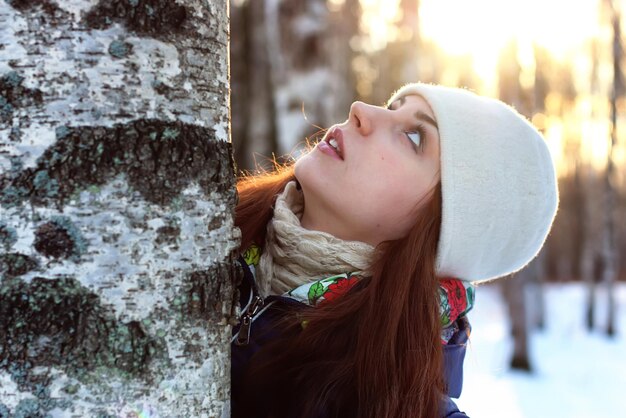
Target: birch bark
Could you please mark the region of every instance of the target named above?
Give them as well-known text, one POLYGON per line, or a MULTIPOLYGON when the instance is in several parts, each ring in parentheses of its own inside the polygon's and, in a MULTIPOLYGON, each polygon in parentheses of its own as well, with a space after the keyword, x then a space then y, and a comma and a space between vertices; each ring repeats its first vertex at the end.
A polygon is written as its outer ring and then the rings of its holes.
POLYGON ((232 280, 238 275, 232 259, 240 237, 232 222, 235 197, 228 110, 228 6, 223 0, 108 0, 28 1, 4 0, 0 4, 0 297, 0 416, 88 416, 215 417, 228 415, 230 322, 233 315, 232 280))

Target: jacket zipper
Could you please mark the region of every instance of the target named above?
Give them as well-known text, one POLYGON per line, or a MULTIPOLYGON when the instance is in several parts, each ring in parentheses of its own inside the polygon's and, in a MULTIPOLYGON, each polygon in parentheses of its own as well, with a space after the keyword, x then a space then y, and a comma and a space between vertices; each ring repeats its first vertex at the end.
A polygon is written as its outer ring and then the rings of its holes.
POLYGON ((259 295, 255 295, 252 301, 246 310, 241 320, 241 324, 235 344, 240 346, 244 346, 248 344, 250 339, 250 334, 251 330, 252 320, 254 316, 259 310, 263 305, 263 300, 259 295))

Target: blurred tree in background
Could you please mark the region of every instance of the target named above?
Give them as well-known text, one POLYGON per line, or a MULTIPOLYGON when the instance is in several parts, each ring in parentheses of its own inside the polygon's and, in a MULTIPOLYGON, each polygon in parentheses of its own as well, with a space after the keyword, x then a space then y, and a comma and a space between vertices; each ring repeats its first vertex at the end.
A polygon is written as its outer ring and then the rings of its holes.
POLYGON ((329 10, 325 0, 256 0, 232 3, 231 7, 232 21, 231 67, 232 71, 232 125, 236 159, 240 169, 254 169, 257 164, 266 168, 271 165, 268 159, 274 153, 279 156, 296 152, 303 147, 305 138, 345 116, 345 110, 355 96, 354 75, 350 65, 353 51, 350 47, 350 40, 358 31, 358 1, 347 0, 342 7, 334 11, 329 10))

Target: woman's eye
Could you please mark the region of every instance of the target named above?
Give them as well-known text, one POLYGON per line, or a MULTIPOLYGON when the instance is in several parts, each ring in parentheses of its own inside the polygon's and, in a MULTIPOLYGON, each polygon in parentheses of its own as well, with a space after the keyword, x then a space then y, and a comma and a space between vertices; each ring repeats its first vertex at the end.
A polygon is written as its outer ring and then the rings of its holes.
POLYGON ((424 143, 424 133, 422 129, 419 128, 413 131, 408 131, 404 133, 411 142, 411 144, 415 151, 420 151, 423 149, 424 143))

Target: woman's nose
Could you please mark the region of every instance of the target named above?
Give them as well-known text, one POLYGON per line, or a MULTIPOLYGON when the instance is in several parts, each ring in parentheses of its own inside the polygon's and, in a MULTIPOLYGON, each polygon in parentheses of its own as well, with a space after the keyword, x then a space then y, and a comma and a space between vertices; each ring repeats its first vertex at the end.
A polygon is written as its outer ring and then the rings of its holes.
POLYGON ((359 101, 355 101, 350 108, 349 120, 357 129, 361 134, 365 136, 369 135, 372 131, 373 127, 373 116, 371 106, 359 101))

